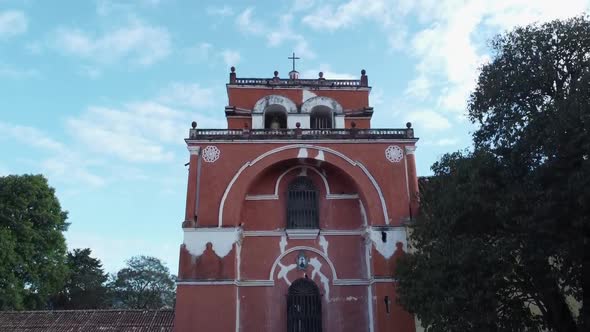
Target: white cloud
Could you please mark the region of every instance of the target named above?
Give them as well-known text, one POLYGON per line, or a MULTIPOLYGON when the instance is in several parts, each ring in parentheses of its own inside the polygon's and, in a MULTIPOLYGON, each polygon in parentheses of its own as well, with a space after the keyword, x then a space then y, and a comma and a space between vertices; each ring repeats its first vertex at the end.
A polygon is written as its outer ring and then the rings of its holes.
POLYGON ((8 10, 0 12, 0 39, 4 38, 11 37, 22 34, 26 32, 28 28, 28 22, 27 18, 23 12, 15 10, 8 10))
POLYGON ((440 146, 451 146, 456 145, 459 141, 458 139, 454 138, 444 138, 437 140, 435 143, 435 145, 440 146))
POLYGON ((451 127, 449 120, 440 114, 436 112, 428 110, 416 110, 404 114, 404 122, 412 122, 413 127, 423 128, 429 130, 442 130, 447 129, 451 127))
POLYGON ((60 51, 65 54, 76 56, 101 63, 111 63, 123 59, 128 59, 130 63, 146 66, 151 65, 165 58, 171 51, 171 43, 169 34, 166 29, 147 25, 137 20, 133 20, 129 25, 115 29, 106 33, 101 36, 94 37, 85 32, 78 29, 66 28, 61 28, 56 31, 54 46, 60 51))
MULTIPOLYGON (((140 162, 149 162, 154 163, 169 162, 174 159, 174 147, 180 147, 188 134, 188 129, 192 120, 199 121, 199 128, 222 127, 224 114, 220 114, 219 119, 200 114, 193 114, 176 110, 158 101, 143 101, 126 104, 119 108, 113 108, 98 106, 90 106, 84 113, 79 116, 68 118, 66 122, 67 130, 75 140, 95 153, 106 156, 111 156, 127 162, 135 163, 140 162)), ((173 84, 169 90, 170 94, 160 96, 172 104, 182 104, 186 105, 198 103, 190 94, 196 91, 207 97, 208 91, 193 84, 173 84)))
POLYGON ((332 71, 330 64, 320 64, 319 68, 312 69, 306 70, 301 73, 301 77, 309 79, 315 79, 319 77, 319 72, 322 72, 325 79, 360 79, 360 73, 357 75, 346 73, 340 73, 332 71))
POLYGON ((293 50, 296 54, 309 59, 315 58, 315 54, 312 50, 306 38, 301 34, 296 32, 291 28, 293 21, 293 15, 288 13, 280 16, 278 22, 278 26, 269 27, 253 17, 254 9, 251 7, 244 10, 237 18, 236 23, 239 30, 244 33, 259 36, 265 38, 269 47, 279 47, 286 43, 292 46, 293 50))
POLYGON ((199 63, 207 61, 210 57, 213 47, 210 43, 202 42, 186 49, 185 53, 188 63, 199 63))
POLYGON ((163 1, 159 0, 141 0, 133 2, 122 2, 119 0, 96 0, 96 11, 98 15, 103 16, 111 15, 118 12, 127 13, 133 13, 138 7, 151 8, 155 8, 163 1))
POLYGON ((266 29, 264 25, 260 22, 252 18, 252 13, 253 15, 254 8, 250 7, 245 9, 242 13, 238 15, 236 22, 238 29, 242 32, 256 35, 263 34, 266 29))
POLYGON ((77 152, 72 150, 64 144, 50 137, 48 134, 37 128, 0 122, 0 140, 4 139, 8 139, 19 142, 38 150, 40 154, 50 156, 41 160, 40 165, 41 171, 50 178, 57 178, 74 183, 92 186, 101 186, 105 184, 105 180, 89 170, 90 163, 89 158, 81 158, 77 152))
POLYGON ((294 0, 293 5, 292 11, 296 12, 297 11, 302 11, 310 9, 315 3, 315 1, 313 0, 294 0))
POLYGON ((75 153, 62 153, 40 161, 40 165, 44 173, 50 178, 58 178, 65 182, 69 182, 73 184, 81 184, 96 187, 100 187, 106 184, 106 179, 90 171, 89 170, 86 160, 75 153))
POLYGON ((210 88, 202 88, 199 84, 181 83, 173 83, 162 90, 158 99, 161 102, 168 105, 193 108, 197 109, 209 107, 214 107, 214 91, 210 88))
MULTIPOLYGON (((316 29, 322 29, 326 28, 332 30, 347 28, 359 23, 363 20, 373 21, 383 26, 395 26, 397 22, 404 15, 408 13, 414 4, 415 0, 350 0, 335 7, 329 4, 320 6, 319 8, 303 18, 303 22, 316 29), (322 20, 322 16, 324 22, 318 22, 322 20)), ((426 0, 427 3, 432 0, 426 0)))
POLYGON ((24 143, 30 146, 44 150, 47 150, 55 152, 60 152, 66 150, 63 144, 53 139, 38 129, 33 127, 12 124, 0 122, 0 137, 11 138, 24 143))
POLYGON ((237 65, 239 62, 241 58, 240 53, 236 51, 232 50, 227 50, 227 49, 223 51, 222 50, 221 55, 225 63, 228 67, 237 65))
POLYGON ((174 154, 166 148, 164 143, 175 143, 182 142, 183 135, 182 124, 183 114, 167 107, 153 102, 128 104, 123 110, 92 106, 81 116, 67 119, 67 128, 76 140, 98 153, 114 156, 126 161, 135 162, 159 162, 172 160, 174 154))
POLYGON ((312 28, 319 31, 332 31, 343 29, 351 28, 365 20, 375 22, 385 30, 389 34, 388 42, 393 49, 400 49, 404 46, 406 31, 405 27, 401 22, 404 14, 406 14, 411 6, 412 1, 408 0, 399 1, 389 0, 350 0, 336 6, 332 4, 321 4, 319 5, 302 18, 302 22, 312 28))
POLYGON ((488 59, 486 42, 494 34, 520 25, 579 15, 590 9, 590 0, 572 0, 565 3, 556 1, 504 0, 491 1, 471 0, 447 0, 443 1, 423 0, 348 0, 338 4, 327 2, 318 2, 301 18, 304 24, 319 32, 351 29, 360 24, 368 21, 376 23, 387 35, 386 39, 392 49, 406 52, 416 60, 416 78, 409 82, 405 91, 406 96, 420 100, 434 101, 436 107, 460 113, 464 112, 467 99, 476 82, 479 66, 488 59))
POLYGON ((35 55, 40 54, 41 54, 44 49, 44 47, 42 43, 38 41, 34 41, 26 43, 25 48, 28 52, 35 55))
POLYGON ((278 47, 285 43, 293 45, 293 51, 299 56, 309 59, 315 58, 315 53, 311 50, 307 41, 304 36, 293 31, 291 27, 293 20, 293 16, 290 14, 285 14, 280 17, 279 21, 279 25, 277 28, 269 30, 265 33, 269 47, 278 47))
POLYGON ((233 8, 228 5, 223 5, 222 7, 218 7, 210 6, 206 8, 207 15, 214 16, 218 16, 225 17, 232 16, 234 13, 233 8))
POLYGON ((79 71, 81 75, 85 76, 92 79, 96 79, 100 77, 102 75, 102 71, 98 68, 93 66, 82 66, 79 71))
POLYGON ((429 96, 431 86, 431 82, 427 77, 423 76, 419 76, 408 83, 408 85, 404 93, 409 96, 418 98, 419 99, 423 99, 429 96))
POLYGON ((0 77, 12 79, 19 79, 36 78, 42 75, 35 69, 24 69, 18 68, 13 66, 0 63, 0 77))
POLYGON ((469 94, 475 86, 478 73, 478 67, 489 59, 485 42, 496 33, 521 25, 578 15, 589 8, 590 0, 576 0, 568 1, 567 5, 554 1, 503 0, 490 2, 471 0, 469 1, 418 1, 414 3, 412 9, 422 22, 428 22, 428 26, 419 30, 412 38, 411 53, 418 61, 416 68, 418 78, 409 83, 406 92, 420 99, 430 96, 436 99, 437 106, 446 110, 463 113, 469 94), (436 88, 429 82, 438 82, 436 88))

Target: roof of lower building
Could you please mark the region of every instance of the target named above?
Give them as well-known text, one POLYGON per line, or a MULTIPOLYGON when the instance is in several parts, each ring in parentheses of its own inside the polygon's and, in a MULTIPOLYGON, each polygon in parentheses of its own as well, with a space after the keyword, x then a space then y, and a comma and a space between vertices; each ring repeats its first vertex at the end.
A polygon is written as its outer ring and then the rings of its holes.
POLYGON ((0 311, 0 332, 31 332, 35 331, 54 332, 92 332, 97 331, 106 332, 110 331, 125 332, 164 332, 173 331, 174 310, 71 310, 67 311, 58 310, 54 311, 0 311))

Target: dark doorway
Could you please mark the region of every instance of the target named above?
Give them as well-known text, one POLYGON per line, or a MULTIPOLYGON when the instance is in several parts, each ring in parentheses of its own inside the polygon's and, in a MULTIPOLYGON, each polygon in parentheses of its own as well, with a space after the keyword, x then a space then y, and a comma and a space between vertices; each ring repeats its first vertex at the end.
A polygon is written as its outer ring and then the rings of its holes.
POLYGON ((322 332, 321 302, 321 296, 317 285, 311 280, 307 278, 301 278, 294 281, 289 288, 287 300, 288 316, 287 318, 288 332, 322 332))

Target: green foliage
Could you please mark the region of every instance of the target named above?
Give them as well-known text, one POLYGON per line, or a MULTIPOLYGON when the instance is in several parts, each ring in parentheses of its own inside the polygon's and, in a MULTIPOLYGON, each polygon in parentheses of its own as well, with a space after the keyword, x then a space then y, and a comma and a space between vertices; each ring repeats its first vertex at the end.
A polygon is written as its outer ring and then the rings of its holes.
POLYGON ((578 318, 570 303, 583 301, 583 286, 588 287, 588 271, 583 274, 583 267, 589 265, 588 258, 590 183, 590 22, 585 15, 573 19, 523 27, 497 37, 492 43, 495 54, 491 62, 483 66, 476 89, 471 96, 468 107, 469 118, 480 127, 474 134, 475 152, 449 154, 433 165, 434 176, 421 188, 421 216, 413 229, 412 240, 417 251, 399 264, 397 273, 400 280, 400 301, 408 309, 416 313, 430 331, 538 331, 542 329, 557 331, 589 330, 588 306, 584 306, 578 318))
POLYGON ((48 298, 62 287, 67 271, 65 260, 66 247, 63 233, 67 228, 67 213, 62 210, 53 188, 49 187, 46 179, 40 175, 12 176, 0 177, 0 309, 36 309, 45 308, 48 302, 48 298))
POLYGON ((87 248, 85 249, 75 249, 67 254, 67 264, 69 271, 64 288, 53 300, 54 305, 52 309, 63 309, 67 310, 78 309, 100 309, 110 306, 110 301, 108 289, 106 286, 107 274, 103 271, 101 261, 90 256, 91 250, 87 248))
POLYGON ((117 307, 133 309, 152 309, 173 308, 175 300, 175 277, 170 274, 169 270, 158 258, 146 256, 136 256, 127 261, 127 266, 119 271, 113 279, 112 287, 115 297, 115 301, 114 305, 117 307))

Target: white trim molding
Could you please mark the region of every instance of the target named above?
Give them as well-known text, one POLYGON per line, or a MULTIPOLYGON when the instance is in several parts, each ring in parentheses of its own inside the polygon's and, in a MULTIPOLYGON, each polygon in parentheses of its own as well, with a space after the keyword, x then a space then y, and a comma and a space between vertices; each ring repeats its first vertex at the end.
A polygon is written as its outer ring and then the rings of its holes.
POLYGON ((236 281, 234 280, 195 280, 191 281, 176 281, 176 285, 181 285, 200 286, 219 286, 232 285, 236 285, 236 281))
MULTIPOLYGON (((203 286, 221 286, 234 285, 240 287, 270 287, 275 286, 275 280, 191 280, 183 281, 177 280, 176 285, 203 286)), ((377 277, 379 278, 363 279, 333 279, 332 285, 337 286, 363 286, 372 285, 378 283, 394 283, 398 280, 394 278, 385 278, 377 277)))
POLYGON ((332 236, 361 236, 365 234, 367 232, 364 230, 321 230, 319 235, 332 236))
POLYGON ((248 201, 257 201, 274 200, 278 200, 279 198, 279 196, 274 194, 262 194, 258 195, 246 195, 245 200, 248 201))
POLYGON ((320 230, 318 229, 286 229, 286 233, 289 239, 299 240, 300 239, 315 239, 319 236, 320 230))
POLYGON ((251 287, 270 286, 274 286, 275 283, 274 280, 236 280, 236 285, 240 287, 251 287))
MULTIPOLYGON (((241 234, 245 237, 281 237, 286 235, 289 231, 281 230, 244 230, 241 234)), ((364 236, 368 232, 364 229, 358 230, 319 230, 319 236, 364 236)), ((294 239, 293 236, 289 238, 294 239)), ((318 230, 313 230, 316 232, 318 230)))
POLYGON ((328 200, 343 200, 358 199, 360 195, 356 194, 330 194, 326 196, 327 201, 328 200))
POLYGON ((187 145, 187 148, 191 156, 192 155, 198 155, 200 151, 200 146, 191 145, 187 145))
POLYGON ((280 237, 285 235, 285 231, 279 230, 267 230, 269 231, 261 230, 253 230, 251 231, 243 231, 243 236, 246 237, 280 237))
POLYGON ((406 155, 411 155, 415 154, 416 146, 410 146, 406 145, 405 148, 406 155))

